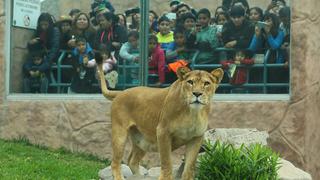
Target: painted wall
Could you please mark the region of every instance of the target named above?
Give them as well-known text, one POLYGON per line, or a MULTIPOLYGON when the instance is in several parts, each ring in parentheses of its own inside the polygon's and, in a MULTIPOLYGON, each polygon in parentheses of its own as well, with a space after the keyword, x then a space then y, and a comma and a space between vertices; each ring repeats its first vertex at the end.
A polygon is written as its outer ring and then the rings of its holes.
MULTIPOLYGON (((266 130, 271 134, 270 143, 273 149, 281 153, 284 158, 289 160, 299 167, 311 173, 314 179, 320 179, 320 158, 319 154, 320 148, 320 100, 320 76, 319 72, 320 66, 319 56, 320 40, 319 32, 320 22, 320 1, 316 0, 305 1, 293 0, 291 4, 293 8, 292 29, 292 40, 291 81, 292 93, 290 101, 267 101, 253 102, 221 101, 215 102, 210 117, 210 128, 219 127, 236 127, 243 128, 254 127, 260 130, 266 130)), ((67 100, 63 98, 52 100, 9 100, 5 94, 5 82, 6 62, 4 58, 4 46, 5 26, 4 1, 0 1, 0 50, 0 97, 0 138, 10 139, 24 136, 30 139, 32 143, 43 144, 56 148, 63 146, 72 150, 90 152, 105 157, 111 157, 110 138, 111 137, 109 111, 111 103, 101 97, 96 100, 67 100)), ((158 154, 152 154, 145 159, 144 164, 149 165, 158 164, 158 154)), ((176 161, 182 156, 176 156, 176 161)))

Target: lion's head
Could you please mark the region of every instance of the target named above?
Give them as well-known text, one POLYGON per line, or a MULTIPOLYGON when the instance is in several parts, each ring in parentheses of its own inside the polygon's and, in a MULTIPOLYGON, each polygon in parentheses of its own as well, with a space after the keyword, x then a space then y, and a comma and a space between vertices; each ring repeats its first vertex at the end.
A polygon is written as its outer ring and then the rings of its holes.
POLYGON ((222 69, 220 68, 214 70, 210 73, 205 71, 197 70, 191 71, 187 68, 183 67, 184 68, 179 68, 177 72, 177 75, 181 84, 182 92, 181 92, 184 96, 184 98, 188 104, 192 107, 200 107, 205 106, 209 104, 222 78, 224 73, 222 69))

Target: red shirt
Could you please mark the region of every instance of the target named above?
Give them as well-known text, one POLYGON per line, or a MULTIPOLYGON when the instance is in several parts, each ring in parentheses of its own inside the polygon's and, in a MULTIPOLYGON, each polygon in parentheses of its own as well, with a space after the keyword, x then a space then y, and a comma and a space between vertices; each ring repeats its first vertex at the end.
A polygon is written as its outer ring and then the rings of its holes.
POLYGON ((165 56, 163 48, 162 50, 161 48, 159 44, 158 44, 153 51, 150 58, 149 59, 149 64, 148 62, 149 70, 149 74, 157 74, 159 77, 160 84, 165 82, 165 56))
MULTIPOLYGON (((248 75, 247 68, 245 67, 236 67, 236 68, 235 72, 233 76, 230 80, 230 84, 236 85, 240 85, 246 83, 247 81, 247 73, 248 75)), ((228 69, 229 68, 229 64, 234 64, 234 61, 232 60, 226 60, 221 62, 222 66, 224 69, 228 69)), ((254 64, 254 60, 252 59, 245 59, 241 61, 241 64, 245 65, 249 65, 254 64)))

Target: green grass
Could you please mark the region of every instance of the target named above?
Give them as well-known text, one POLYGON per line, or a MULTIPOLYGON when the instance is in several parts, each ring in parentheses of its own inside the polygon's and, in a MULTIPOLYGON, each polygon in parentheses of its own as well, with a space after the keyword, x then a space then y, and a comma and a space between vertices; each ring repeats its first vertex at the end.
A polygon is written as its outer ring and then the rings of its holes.
POLYGON ((49 179, 60 180, 64 179, 73 180, 71 179, 78 180, 98 179, 98 171, 104 168, 111 163, 107 160, 102 160, 92 155, 81 153, 72 153, 64 149, 53 150, 40 145, 31 145, 28 140, 23 139, 10 141, 2 140, 0 138, 0 179, 3 180, 19 179, 28 180, 45 180, 49 179))

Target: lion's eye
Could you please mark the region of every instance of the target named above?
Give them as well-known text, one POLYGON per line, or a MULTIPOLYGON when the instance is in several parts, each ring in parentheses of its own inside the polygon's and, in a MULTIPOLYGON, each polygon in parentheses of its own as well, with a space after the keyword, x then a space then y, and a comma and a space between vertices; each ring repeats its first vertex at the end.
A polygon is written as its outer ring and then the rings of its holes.
POLYGON ((204 86, 206 86, 210 85, 210 82, 206 81, 204 84, 204 86))
POLYGON ((193 81, 192 80, 188 80, 187 83, 191 85, 193 85, 193 81))

